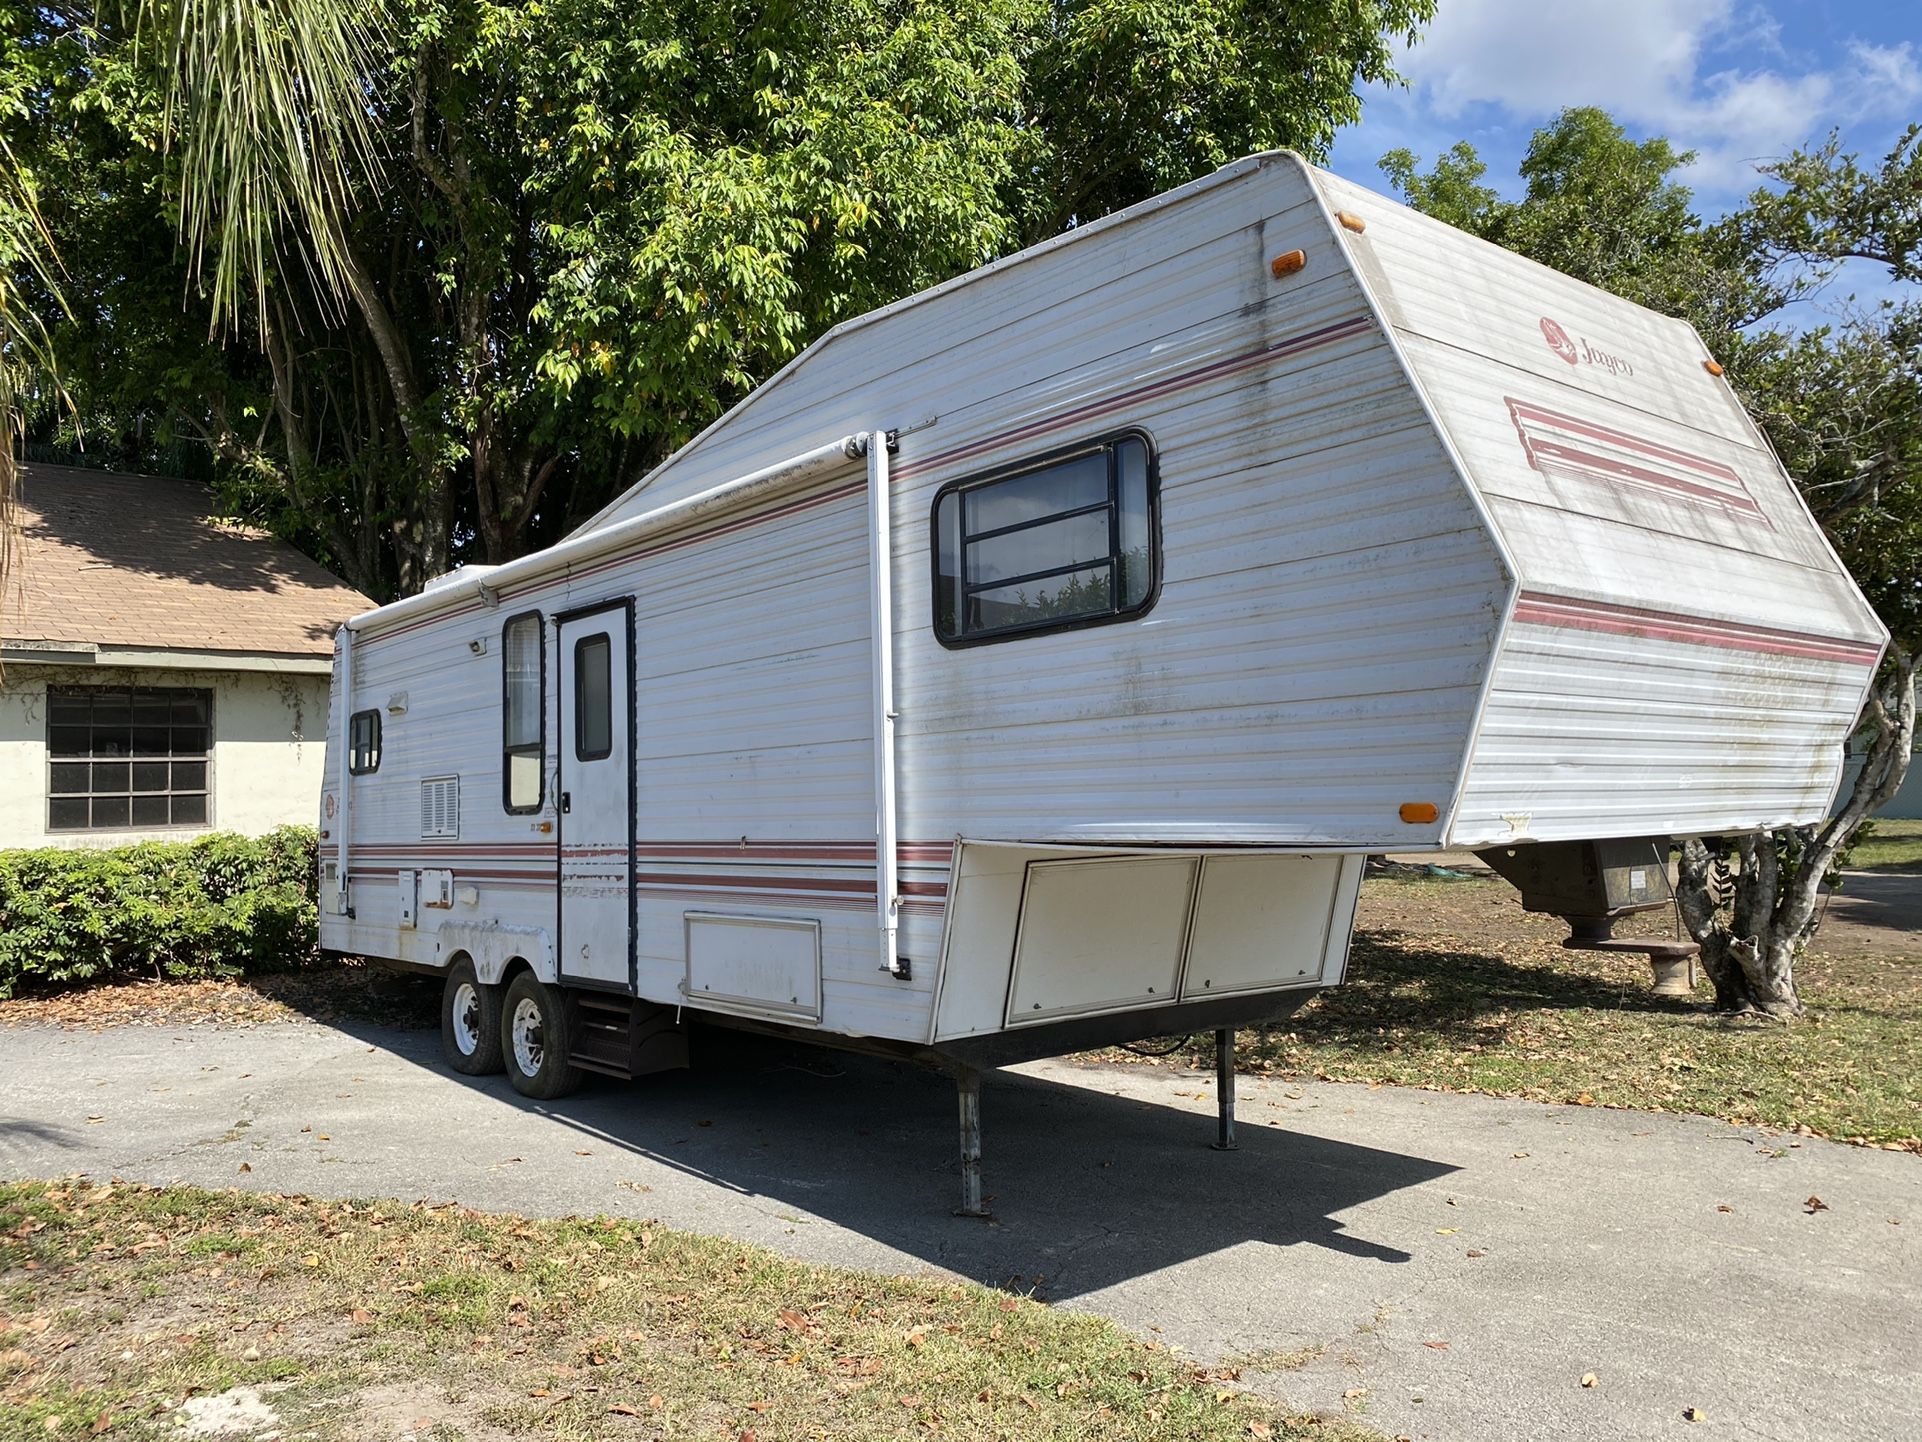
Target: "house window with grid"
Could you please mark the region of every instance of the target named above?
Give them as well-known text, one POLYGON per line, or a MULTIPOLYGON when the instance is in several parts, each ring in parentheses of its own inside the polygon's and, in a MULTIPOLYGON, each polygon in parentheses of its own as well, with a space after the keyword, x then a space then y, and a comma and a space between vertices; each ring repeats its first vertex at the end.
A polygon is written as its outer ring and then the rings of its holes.
POLYGON ((210 820, 211 692, 204 689, 90 686, 49 688, 47 710, 49 770, 48 826, 51 831, 123 830, 205 826, 210 820))

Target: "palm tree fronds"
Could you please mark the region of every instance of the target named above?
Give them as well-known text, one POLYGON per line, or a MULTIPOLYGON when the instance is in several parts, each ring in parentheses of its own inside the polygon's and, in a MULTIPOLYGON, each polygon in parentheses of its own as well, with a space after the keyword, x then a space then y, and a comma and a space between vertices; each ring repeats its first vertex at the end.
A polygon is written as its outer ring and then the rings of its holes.
POLYGON ((167 77, 165 141, 179 156, 181 236, 196 274, 212 251, 213 328, 237 321, 251 288, 259 326, 267 324, 263 285, 285 246, 292 249, 325 295, 342 296, 347 272, 346 224, 357 179, 375 168, 380 152, 370 101, 369 80, 388 17, 380 0, 119 0, 134 10, 139 42, 156 46, 167 77))

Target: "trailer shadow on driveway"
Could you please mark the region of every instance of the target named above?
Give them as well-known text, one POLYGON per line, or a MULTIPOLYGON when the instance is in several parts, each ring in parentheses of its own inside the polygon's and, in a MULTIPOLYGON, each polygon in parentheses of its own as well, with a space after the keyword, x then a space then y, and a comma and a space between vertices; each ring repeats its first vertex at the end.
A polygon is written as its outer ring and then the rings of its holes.
POLYGON ((1207 1078, 1170 1069, 1044 1063, 990 1077, 984 1111, 993 1223, 956 1217, 955 1099, 947 1079, 909 1066, 757 1040, 730 1040, 693 1071, 589 1088, 557 1104, 529 1103, 498 1078, 462 1079, 443 1067, 436 1034, 338 1018, 327 1024, 18 1027, 0 1035, 9 1075, 0 1106, 0 1175, 195 1183, 326 1197, 425 1199, 538 1216, 614 1214, 761 1244, 801 1259, 900 1273, 930 1267, 1084 1308, 1203 1358, 1284 1358, 1272 1384, 1298 1409, 1341 1411, 1365 1388, 1372 1423, 1444 1439, 1510 1435, 1623 1442, 1673 1435, 1685 1407, 1786 1442, 1913 1433, 1915 1159, 1682 1116, 1536 1104, 1405 1089, 1244 1079, 1242 1150, 1217 1154, 1207 1078), (1753 1386, 1752 1338, 1776 1337, 1777 1385, 1753 1386))
POLYGON ((530 1102, 497 1077, 465 1078, 444 1069, 434 1035, 336 1023, 341 1028, 471 1094, 463 1115, 483 1099, 540 1120, 532 1127, 490 1118, 482 1130, 513 1163, 512 1195, 458 1192, 463 1202, 521 1210, 653 1210, 670 1223, 769 1240, 751 1218, 794 1234, 820 1223, 983 1282, 1063 1299, 1086 1295, 1193 1259, 1251 1244, 1282 1247, 1309 1244, 1378 1263, 1406 1263, 1408 1252, 1344 1230, 1342 1212, 1453 1172, 1445 1162, 1292 1132, 1271 1102, 1244 1112, 1238 1151, 1215 1152, 1211 1082, 1182 1076, 1193 1111, 1119 1095, 1120 1072, 1091 1067, 1082 1086, 1012 1071, 989 1073, 984 1094, 984 1162, 991 1221, 958 1217, 957 1105, 951 1079, 918 1066, 731 1033, 697 1033, 694 1069, 624 1083, 592 1079, 576 1095, 554 1102, 530 1102), (610 1146, 649 1165, 612 1181, 595 1161, 610 1146), (525 1167, 544 1171, 530 1195, 525 1167))

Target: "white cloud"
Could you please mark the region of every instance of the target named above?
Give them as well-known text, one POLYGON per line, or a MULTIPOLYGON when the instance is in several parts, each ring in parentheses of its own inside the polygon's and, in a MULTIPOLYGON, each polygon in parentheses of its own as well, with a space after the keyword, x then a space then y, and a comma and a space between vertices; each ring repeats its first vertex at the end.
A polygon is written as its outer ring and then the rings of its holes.
POLYGON ((1857 40, 1849 43, 1848 54, 1859 70, 1860 101, 1869 108, 1867 114, 1890 114, 1906 109, 1922 98, 1922 60, 1912 42, 1905 41, 1893 46, 1880 46, 1857 40))
POLYGON ((1637 132, 1665 134, 1677 147, 1698 154, 1685 178, 1706 198, 1732 198, 1757 184, 1756 164, 1822 138, 1837 124, 1906 119, 1922 95, 1922 57, 1909 41, 1887 47, 1851 40, 1831 67, 1800 63, 1783 48, 1781 26, 1760 6, 1725 0, 1444 0, 1427 36, 1404 54, 1400 66, 1414 90, 1389 102, 1404 129, 1465 118, 1471 107, 1490 106, 1531 128, 1568 106, 1601 105, 1637 132))
POLYGON ((1456 115, 1472 103, 1493 102, 1528 114, 1548 114, 1570 105, 1603 104, 1621 112, 1649 113, 1692 79, 1705 36, 1728 20, 1732 0, 1621 0, 1609 5, 1585 0, 1445 0, 1424 39, 1406 54, 1401 68, 1441 116, 1456 115))

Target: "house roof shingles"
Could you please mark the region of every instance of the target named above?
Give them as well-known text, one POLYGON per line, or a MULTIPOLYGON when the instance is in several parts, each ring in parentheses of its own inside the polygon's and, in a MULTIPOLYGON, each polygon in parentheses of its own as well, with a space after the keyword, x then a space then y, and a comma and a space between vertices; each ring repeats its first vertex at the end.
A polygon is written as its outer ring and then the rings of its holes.
POLYGON ((216 524, 208 491, 192 482, 46 465, 23 466, 16 504, 16 542, 0 606, 0 637, 8 641, 295 656, 329 656, 338 624, 375 604, 292 547, 258 530, 216 524))

